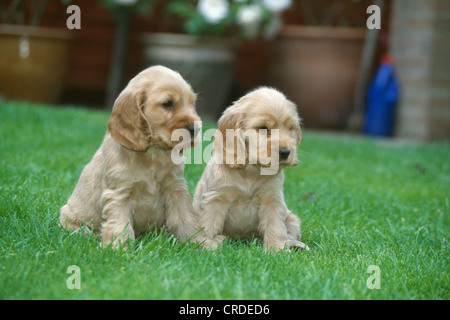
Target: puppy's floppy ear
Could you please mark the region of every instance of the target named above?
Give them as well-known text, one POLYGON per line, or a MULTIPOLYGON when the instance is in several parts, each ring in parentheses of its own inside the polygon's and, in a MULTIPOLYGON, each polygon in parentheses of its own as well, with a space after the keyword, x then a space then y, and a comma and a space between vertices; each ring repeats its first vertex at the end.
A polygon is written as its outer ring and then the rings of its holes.
POLYGON ((295 111, 297 124, 298 124, 297 137, 297 148, 298 148, 301 142, 302 136, 302 132, 301 127, 302 123, 302 119, 298 114, 298 110, 297 105, 293 102, 289 100, 288 101, 288 102, 295 111))
POLYGON ((298 134, 297 141, 297 148, 298 148, 301 142, 302 136, 302 132, 301 128, 302 120, 300 117, 298 117, 299 127, 297 134, 298 134))
POLYGON ((218 127, 214 140, 214 149, 217 154, 222 155, 224 163, 228 165, 232 168, 240 168, 245 167, 248 155, 246 150, 244 133, 243 128, 243 115, 238 111, 236 107, 229 107, 219 120, 218 127), (227 129, 228 131, 228 138, 227 135, 227 129))
POLYGON ((128 149, 136 151, 145 151, 149 148, 152 135, 151 127, 144 113, 143 109, 145 101, 145 93, 142 91, 135 92, 125 89, 116 100, 110 117, 107 125, 108 131, 115 140, 123 146, 128 149))

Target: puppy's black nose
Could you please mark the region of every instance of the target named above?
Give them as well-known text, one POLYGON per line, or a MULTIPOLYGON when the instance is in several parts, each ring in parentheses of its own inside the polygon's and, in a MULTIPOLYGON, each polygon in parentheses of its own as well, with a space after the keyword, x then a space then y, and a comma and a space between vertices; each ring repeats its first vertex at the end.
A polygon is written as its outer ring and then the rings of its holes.
POLYGON ((285 160, 289 157, 290 153, 290 150, 287 148, 280 148, 279 151, 279 156, 281 160, 285 160))
POLYGON ((192 137, 194 137, 195 133, 196 133, 197 129, 194 124, 190 124, 192 125, 188 125, 186 128, 189 132, 192 137))

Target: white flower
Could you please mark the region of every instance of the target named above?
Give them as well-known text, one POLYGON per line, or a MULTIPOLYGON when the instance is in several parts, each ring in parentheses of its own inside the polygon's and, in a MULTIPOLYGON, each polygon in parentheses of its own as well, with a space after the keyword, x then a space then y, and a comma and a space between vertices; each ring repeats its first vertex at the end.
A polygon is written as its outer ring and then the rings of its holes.
POLYGON ((264 37, 267 39, 272 39, 277 35, 283 24, 281 17, 278 15, 277 15, 271 19, 269 23, 265 28, 264 33, 264 37))
POLYGON ((291 6, 292 4, 292 0, 263 0, 263 3, 266 8, 273 12, 278 13, 279 13, 285 10, 291 6))
POLYGON ((114 0, 115 3, 119 5, 123 5, 126 6, 135 4, 138 0, 114 0))
POLYGON ((260 21, 262 17, 262 12, 261 8, 257 5, 248 5, 250 6, 241 7, 237 14, 237 19, 238 23, 245 25, 260 22, 260 21))
POLYGON ((208 22, 212 24, 216 24, 226 17, 229 11, 229 5, 227 1, 223 0, 200 0, 197 7, 199 11, 205 19, 208 22))
POLYGON ((262 17, 262 10, 260 6, 256 5, 250 5, 241 7, 237 14, 237 20, 238 24, 242 25, 244 34, 247 38, 251 38, 257 36, 262 17))

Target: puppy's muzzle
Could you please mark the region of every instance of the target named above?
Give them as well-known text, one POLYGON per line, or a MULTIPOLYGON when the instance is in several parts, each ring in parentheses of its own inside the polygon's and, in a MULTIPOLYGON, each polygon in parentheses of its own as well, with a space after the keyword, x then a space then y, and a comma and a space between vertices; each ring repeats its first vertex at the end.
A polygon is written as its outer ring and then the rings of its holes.
POLYGON ((192 136, 190 137, 195 137, 195 135, 196 135, 198 131, 198 127, 197 127, 193 124, 191 124, 186 127, 186 128, 190 134, 192 136))
POLYGON ((283 160, 287 160, 289 156, 291 151, 289 150, 291 149, 285 148, 280 148, 279 151, 279 156, 280 160, 285 161, 283 160))

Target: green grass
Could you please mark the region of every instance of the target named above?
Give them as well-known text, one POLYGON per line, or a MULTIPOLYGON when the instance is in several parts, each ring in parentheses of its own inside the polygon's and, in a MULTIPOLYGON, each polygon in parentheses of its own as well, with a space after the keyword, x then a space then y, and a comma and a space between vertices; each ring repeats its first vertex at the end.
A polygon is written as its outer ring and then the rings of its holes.
MULTIPOLYGON (((181 244, 171 236, 155 232, 139 239, 125 252, 98 248, 99 238, 94 235, 83 237, 61 231, 58 226, 59 208, 67 201, 85 164, 89 161, 101 142, 106 129, 107 113, 67 108, 55 108, 17 103, 0 103, 0 299, 313 299, 450 299, 449 258, 449 244, 450 144, 430 144, 400 143, 359 138, 337 138, 321 134, 305 132, 300 153, 301 165, 287 169, 284 191, 288 207, 302 218, 303 241, 309 245, 310 252, 295 252, 266 253, 258 241, 232 240, 216 252, 196 250, 194 245, 181 244), (66 283, 69 276, 66 272, 69 265, 78 265, 81 271, 81 289, 68 290, 66 283), (366 285, 369 265, 376 265, 380 267, 381 289, 369 290, 366 285)), ((205 165, 188 165, 185 174, 192 193, 205 165)))

